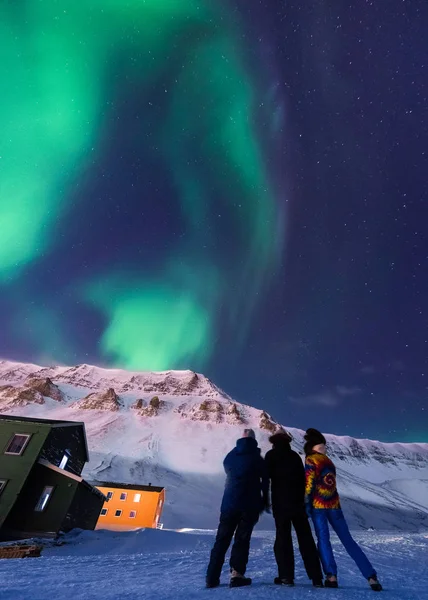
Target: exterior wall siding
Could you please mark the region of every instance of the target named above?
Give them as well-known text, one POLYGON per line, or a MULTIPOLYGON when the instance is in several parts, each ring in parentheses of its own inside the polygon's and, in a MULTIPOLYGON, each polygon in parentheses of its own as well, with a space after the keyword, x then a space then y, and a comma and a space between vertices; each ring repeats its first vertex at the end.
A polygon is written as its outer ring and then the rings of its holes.
POLYGON ((8 481, 0 496, 0 529, 17 499, 33 466, 37 460, 44 443, 49 433, 50 427, 44 424, 21 422, 2 421, 0 428, 0 479, 8 481), (21 455, 10 455, 4 453, 10 441, 15 434, 29 434, 32 436, 21 455))
POLYGON ((59 466, 66 450, 68 452, 69 458, 64 469, 65 470, 75 474, 80 475, 84 467, 86 459, 86 454, 82 428, 79 424, 75 426, 57 427, 52 428, 48 436, 41 452, 40 457, 46 460, 55 466, 59 466))
POLYGON ((9 532, 20 532, 25 537, 26 532, 34 533, 41 532, 56 534, 60 529, 71 504, 78 485, 78 482, 38 464, 36 464, 22 489, 21 493, 4 524, 5 530, 9 532), (46 485, 54 487, 52 495, 43 512, 36 512, 35 508, 46 485))
POLYGON ((90 489, 87 484, 81 482, 78 485, 68 512, 62 525, 62 531, 67 532, 74 528, 79 528, 89 530, 95 529, 102 508, 105 500, 92 489, 90 489))
POLYGON ((125 488, 116 488, 96 486, 106 497, 109 491, 113 493, 112 498, 104 503, 103 508, 107 510, 107 515, 100 514, 96 528, 100 529, 123 530, 130 530, 138 528, 155 528, 157 524, 157 516, 159 521, 163 507, 165 495, 164 490, 160 492, 125 488), (135 494, 140 494, 140 498, 139 502, 134 502, 135 494), (115 516, 117 509, 123 512, 119 518, 115 516), (126 500, 120 500, 121 494, 127 494, 126 500), (136 511, 136 517, 130 517, 131 511, 136 511))

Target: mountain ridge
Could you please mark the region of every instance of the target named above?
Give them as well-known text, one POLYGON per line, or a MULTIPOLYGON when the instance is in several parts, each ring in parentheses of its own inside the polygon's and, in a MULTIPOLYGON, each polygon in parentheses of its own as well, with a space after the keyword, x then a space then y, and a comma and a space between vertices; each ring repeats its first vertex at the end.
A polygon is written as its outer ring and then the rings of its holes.
MULTIPOLYGON (((166 485, 169 501, 165 514, 167 523, 174 526, 213 527, 215 523, 224 480, 222 460, 246 427, 253 427, 263 453, 270 449, 268 439, 272 432, 284 428, 266 412, 235 401, 203 375, 192 371, 130 372, 118 369, 107 369, 85 364, 72 367, 41 367, 31 364, 0 361, 0 413, 85 421, 91 458, 85 472, 92 479, 166 485), (189 513, 189 501, 193 507, 197 498, 200 508, 189 513)), ((383 442, 326 434, 329 454, 336 463, 341 495, 352 514, 351 523, 358 527, 400 528, 404 524, 408 530, 417 530, 423 523, 428 526, 428 457, 428 444, 418 443, 383 442)), ((304 431, 287 426, 293 438, 292 447, 302 455, 304 431)))

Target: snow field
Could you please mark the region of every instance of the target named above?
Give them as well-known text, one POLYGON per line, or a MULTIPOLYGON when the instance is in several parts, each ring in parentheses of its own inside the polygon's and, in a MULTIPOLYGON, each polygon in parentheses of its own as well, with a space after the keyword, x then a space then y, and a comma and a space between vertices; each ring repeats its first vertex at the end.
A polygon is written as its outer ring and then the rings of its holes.
MULTIPOLYGON (((196 531, 182 532, 147 530, 117 533, 104 531, 72 533, 65 537, 65 545, 57 546, 48 543, 39 559, 0 560, 0 600, 45 600, 50 597, 59 600, 135 600, 142 599, 181 600, 205 598, 220 600, 245 598, 251 600, 280 599, 299 600, 333 597, 337 599, 358 600, 373 598, 373 593, 334 535, 332 540, 339 568, 339 581, 341 586, 338 590, 314 589, 306 578, 298 551, 296 553, 296 588, 285 588, 272 584, 277 570, 273 554, 274 532, 254 531, 247 574, 254 578, 251 588, 232 589, 228 587, 227 562, 223 571, 222 586, 208 591, 204 586, 205 571, 214 535, 214 531, 196 531)), ((392 600, 428 600, 428 534, 391 534, 372 532, 357 532, 355 537, 365 550, 377 569, 384 588, 381 598, 392 600)))

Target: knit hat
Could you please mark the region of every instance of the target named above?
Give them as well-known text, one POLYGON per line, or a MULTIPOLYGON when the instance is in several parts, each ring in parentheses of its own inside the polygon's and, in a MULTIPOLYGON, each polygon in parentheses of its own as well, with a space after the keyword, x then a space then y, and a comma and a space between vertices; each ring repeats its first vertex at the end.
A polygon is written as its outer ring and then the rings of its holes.
POLYGON ((326 444, 326 440, 322 433, 316 429, 312 428, 308 428, 304 437, 306 441, 304 448, 305 454, 310 454, 315 446, 319 444, 326 444))
POLYGON ((255 433, 253 429, 244 429, 243 436, 245 438, 251 438, 255 439, 255 433))
POLYGON ((292 437, 288 432, 284 430, 281 430, 269 437, 269 442, 274 445, 282 445, 287 444, 288 446, 291 442, 293 438, 292 437))

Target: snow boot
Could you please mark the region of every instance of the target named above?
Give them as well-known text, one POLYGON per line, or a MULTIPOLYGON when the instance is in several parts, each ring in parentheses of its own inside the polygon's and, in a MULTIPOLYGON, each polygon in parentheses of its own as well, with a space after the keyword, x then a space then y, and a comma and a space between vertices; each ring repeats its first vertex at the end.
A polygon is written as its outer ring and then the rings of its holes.
POLYGON ((294 582, 293 580, 288 578, 284 578, 276 577, 274 580, 274 584, 278 585, 282 585, 290 587, 292 587, 294 586, 294 582))
POLYGON ((378 580, 376 575, 375 575, 368 578, 369 584, 372 590, 375 591, 382 591, 382 586, 378 580))
POLYGON ((212 581, 207 578, 206 581, 206 588, 215 588, 219 586, 220 585, 220 581, 218 580, 212 581))
POLYGON ((244 576, 233 569, 231 571, 231 577, 229 586, 232 588, 239 587, 248 586, 252 584, 252 579, 244 576))
POLYGON ((326 578, 324 583, 324 587, 329 588, 338 588, 338 584, 337 577, 334 575, 328 574, 326 578))
POLYGON ((320 580, 313 580, 312 583, 313 587, 319 588, 323 588, 324 586, 323 582, 320 578, 320 580))

